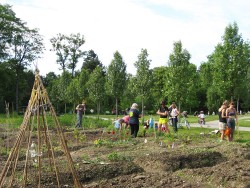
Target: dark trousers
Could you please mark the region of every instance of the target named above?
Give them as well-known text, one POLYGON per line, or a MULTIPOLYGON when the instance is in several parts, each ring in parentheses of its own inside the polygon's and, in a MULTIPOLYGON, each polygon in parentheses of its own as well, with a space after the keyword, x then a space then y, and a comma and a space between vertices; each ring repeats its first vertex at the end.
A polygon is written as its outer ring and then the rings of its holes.
POLYGON ((177 124, 178 120, 177 117, 172 117, 172 123, 174 131, 175 132, 179 131, 178 130, 177 128, 177 124))
POLYGON ((137 137, 137 134, 139 130, 139 124, 130 124, 131 134, 132 137, 135 138, 137 137))

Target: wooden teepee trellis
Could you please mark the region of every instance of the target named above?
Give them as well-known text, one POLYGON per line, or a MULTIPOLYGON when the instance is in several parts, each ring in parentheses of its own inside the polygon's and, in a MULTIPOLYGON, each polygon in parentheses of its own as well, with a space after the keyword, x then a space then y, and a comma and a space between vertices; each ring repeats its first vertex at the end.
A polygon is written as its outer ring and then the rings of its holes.
POLYGON ((63 132, 58 120, 54 109, 49 99, 48 95, 40 77, 38 71, 36 71, 35 79, 30 99, 25 113, 24 118, 14 144, 0 176, 0 187, 9 187, 18 186, 25 187, 29 185, 33 187, 37 184, 37 187, 44 187, 43 182, 45 182, 44 177, 50 178, 50 182, 53 186, 61 187, 61 179, 66 178, 60 175, 60 171, 58 165, 58 161, 55 156, 55 147, 53 144, 53 138, 56 136, 64 154, 65 163, 71 175, 72 183, 76 188, 81 187, 81 185, 78 179, 76 171, 74 167, 73 161, 69 152, 63 132), (54 126, 56 129, 56 134, 52 138, 47 121, 46 114, 48 109, 53 120, 54 126), (25 153, 22 161, 19 160, 22 156, 21 152, 25 153), (43 169, 47 166, 46 170, 43 169), (17 165, 20 163, 21 161, 21 165, 17 165))

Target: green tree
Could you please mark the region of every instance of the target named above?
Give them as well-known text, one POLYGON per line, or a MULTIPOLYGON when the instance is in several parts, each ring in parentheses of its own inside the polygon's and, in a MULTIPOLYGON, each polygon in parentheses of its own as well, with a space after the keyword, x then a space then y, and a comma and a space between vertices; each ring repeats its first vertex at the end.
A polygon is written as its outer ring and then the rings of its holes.
POLYGON ((66 71, 67 65, 67 60, 69 56, 69 50, 67 44, 67 36, 60 33, 55 37, 51 38, 50 41, 52 45, 52 51, 55 51, 57 56, 57 58, 56 62, 61 66, 61 70, 66 71))
POLYGON ((167 81, 165 87, 166 94, 170 99, 172 101, 178 102, 177 103, 181 112, 181 104, 185 101, 188 96, 188 92, 186 92, 191 90, 190 87, 193 88, 192 85, 193 80, 192 80, 190 75, 192 74, 191 69, 193 70, 193 66, 191 66, 189 61, 190 61, 191 56, 189 52, 185 49, 183 49, 181 41, 179 41, 174 43, 174 45, 173 52, 170 54, 169 59, 168 66, 169 64, 169 70, 167 73, 167 81))
POLYGON ((103 68, 103 66, 99 59, 97 55, 93 50, 89 50, 86 54, 86 57, 83 62, 82 69, 85 69, 89 71, 89 73, 92 73, 97 66, 99 66, 103 68))
POLYGON ((80 97, 79 96, 79 92, 76 92, 79 90, 78 86, 79 88, 79 83, 77 78, 73 78, 70 83, 68 87, 67 86, 67 91, 66 93, 68 101, 72 104, 73 104, 72 113, 73 113, 76 106, 76 103, 78 103, 80 97))
POLYGON ((72 78, 75 74, 75 71, 77 64, 79 61, 79 59, 83 57, 85 53, 85 52, 81 50, 82 45, 85 43, 85 40, 83 35, 79 35, 81 34, 79 33, 75 34, 71 34, 68 38, 67 36, 68 41, 69 55, 69 62, 68 67, 71 71, 72 78))
MULTIPOLYGON (((222 38, 222 42, 217 45, 214 52, 209 57, 209 63, 212 63, 214 68, 213 73, 213 80, 214 90, 217 91, 218 99, 217 101, 220 101, 220 103, 225 99, 237 100, 237 102, 246 95, 246 89, 247 71, 249 70, 250 62, 250 51, 249 44, 243 40, 241 35, 239 33, 239 29, 236 23, 232 23, 234 24, 230 24, 226 27, 224 36, 222 38)), ((238 111, 238 104, 237 109, 238 111)))
POLYGON ((72 80, 72 78, 69 72, 67 71, 65 71, 65 73, 64 71, 59 79, 58 88, 57 88, 59 93, 59 97, 60 101, 62 101, 63 102, 65 106, 64 111, 64 113, 67 113, 67 103, 71 102, 70 101, 69 96, 67 93, 67 88, 69 87, 72 80))
POLYGON ((108 92, 111 96, 115 98, 116 108, 116 116, 118 116, 118 99, 121 98, 124 92, 124 88, 126 87, 126 65, 123 60, 121 55, 117 50, 114 55, 114 59, 112 60, 110 65, 108 66, 106 78, 106 87, 108 92))
POLYGON ((1 5, 0 8, 2 10, 0 14, 1 24, 1 32, 0 36, 1 40, 1 49, 0 51, 1 55, 0 59, 4 57, 4 61, 8 63, 12 70, 14 71, 15 79, 16 93, 15 91, 16 99, 16 110, 18 113, 19 103, 19 86, 21 78, 20 76, 24 71, 34 60, 38 59, 43 52, 44 48, 43 39, 39 33, 38 34, 38 29, 29 29, 24 22, 19 19, 15 17, 15 14, 8 5, 4 6, 1 5))
POLYGON ((199 104, 198 105, 199 109, 205 109, 207 106, 208 110, 209 111, 213 111, 216 109, 214 109, 215 107, 217 108, 218 106, 214 106, 214 97, 210 96, 212 94, 213 90, 211 84, 212 82, 213 84, 213 64, 211 63, 204 63, 204 62, 200 65, 199 70, 199 82, 198 87, 199 89, 197 95, 198 100, 199 104), (209 99, 208 97, 209 95, 209 99))
POLYGON ((162 67, 155 67, 152 72, 153 82, 151 92, 153 99, 154 103, 154 107, 157 108, 158 108, 159 103, 164 100, 167 101, 168 101, 168 99, 164 92, 165 84, 168 80, 166 74, 167 76, 168 67, 164 66, 160 66, 162 67))
POLYGON ((84 43, 85 43, 84 36, 79 33, 75 34, 71 34, 68 36, 60 33, 55 37, 51 38, 50 41, 52 45, 52 51, 55 51, 57 56, 57 63, 60 65, 63 72, 68 68, 71 72, 72 77, 74 77, 77 64, 79 61, 79 59, 83 57, 85 53, 81 48, 84 43))
POLYGON ((90 75, 90 77, 87 83, 87 87, 89 92, 89 98, 95 102, 97 106, 97 110, 98 118, 99 119, 101 104, 102 101, 104 97, 105 93, 105 78, 103 75, 103 71, 101 67, 97 66, 94 70, 90 75))
MULTIPOLYGON (((134 90, 135 88, 136 92, 141 99, 142 105, 142 114, 144 111, 144 100, 148 98, 150 94, 150 92, 152 81, 152 71, 149 69, 151 60, 148 59, 149 54, 148 53, 146 49, 141 49, 141 53, 138 55, 138 59, 134 64, 134 65, 136 68, 136 72, 134 90)), ((142 118, 142 123, 144 122, 144 118, 142 118)))
POLYGON ((86 85, 89 79, 90 75, 88 71, 84 69, 82 69, 79 76, 78 81, 78 89, 79 101, 82 101, 84 99, 86 100, 88 97, 88 90, 86 85))

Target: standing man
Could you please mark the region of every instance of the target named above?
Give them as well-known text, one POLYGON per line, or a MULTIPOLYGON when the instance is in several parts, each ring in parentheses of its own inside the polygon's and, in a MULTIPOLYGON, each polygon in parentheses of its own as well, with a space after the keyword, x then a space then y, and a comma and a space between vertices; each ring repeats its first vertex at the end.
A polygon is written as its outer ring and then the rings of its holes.
POLYGON ((87 110, 86 109, 85 101, 82 101, 82 104, 80 104, 76 107, 77 113, 77 123, 76 128, 81 128, 82 126, 82 117, 83 113, 87 110))

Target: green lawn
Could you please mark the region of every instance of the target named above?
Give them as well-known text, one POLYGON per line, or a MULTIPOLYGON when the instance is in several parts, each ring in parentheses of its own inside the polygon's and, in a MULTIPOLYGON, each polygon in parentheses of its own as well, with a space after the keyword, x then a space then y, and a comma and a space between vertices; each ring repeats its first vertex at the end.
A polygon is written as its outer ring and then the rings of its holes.
MULTIPOLYGON (((115 118, 116 120, 116 115, 101 115, 99 120, 98 118, 97 120, 97 115, 88 115, 86 116, 90 118, 86 118, 83 120, 83 124, 85 128, 102 128, 106 127, 108 131, 114 129, 114 125, 112 123, 115 118), (109 120, 104 120, 101 118, 106 118, 109 120)), ((15 115, 14 117, 6 118, 6 114, 0 114, 0 124, 10 125, 9 126, 9 128, 19 128, 23 121, 23 116, 17 116, 15 115)), ((76 123, 76 115, 74 114, 68 114, 64 115, 58 116, 59 121, 62 126, 66 126, 70 128, 74 128, 76 123)), ((183 128, 179 130, 179 134, 182 135, 200 135, 201 132, 210 133, 212 129, 200 128, 193 128, 190 130, 185 129, 187 128, 183 128)), ((247 132, 241 131, 238 135, 237 131, 235 134, 238 142, 245 142, 250 141, 250 136, 249 132, 247 132)), ((243 118, 238 122, 241 127, 250 127, 250 115, 245 115, 239 117, 243 118)), ((218 116, 217 115, 211 116, 213 115, 205 117, 207 122, 209 121, 218 120, 218 116)), ((196 123, 198 119, 197 117, 193 116, 189 116, 188 119, 190 123, 196 123)), ((146 120, 150 118, 151 117, 155 119, 153 120, 158 121, 159 117, 159 116, 154 115, 154 116, 144 116, 144 120, 146 120)), ((47 119, 48 125, 53 124, 51 116, 47 116, 47 119)), ((143 131, 142 127, 139 131, 143 131)), ((153 131, 153 129, 150 130, 153 131)), ((123 116, 118 116, 121 117, 123 116)))

